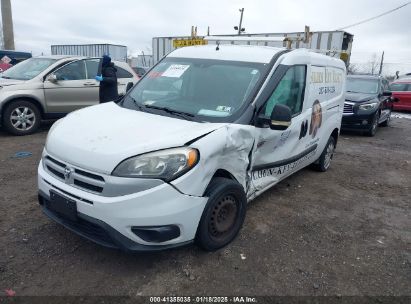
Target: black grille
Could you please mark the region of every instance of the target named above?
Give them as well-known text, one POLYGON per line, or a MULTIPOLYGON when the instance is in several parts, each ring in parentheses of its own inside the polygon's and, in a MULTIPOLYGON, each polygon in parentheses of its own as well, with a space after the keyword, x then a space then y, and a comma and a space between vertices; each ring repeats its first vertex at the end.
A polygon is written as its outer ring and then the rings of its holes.
POLYGON ((103 177, 99 175, 95 174, 79 169, 75 168, 71 168, 70 165, 67 165, 47 155, 45 158, 45 165, 48 171, 52 174, 66 183, 75 185, 83 189, 98 193, 102 193, 104 189, 104 185, 105 181, 103 177), (67 168, 75 171, 69 171, 73 173, 65 180, 65 171, 67 168))
POLYGON ((54 159, 49 156, 46 156, 46 160, 47 159, 59 166, 63 168, 65 168, 65 164, 62 163, 54 159))
POLYGON ((344 103, 344 108, 343 113, 348 114, 353 113, 353 105, 346 103, 344 103))
POLYGON ((47 169, 52 173, 58 177, 64 180, 64 174, 56 170, 50 166, 47 166, 47 169))
POLYGON ((76 169, 75 168, 75 172, 80 175, 81 175, 94 179, 99 180, 104 182, 104 178, 101 176, 87 172, 82 170, 76 169))
POLYGON ((103 190, 103 188, 98 186, 87 183, 76 179, 74 179, 74 185, 76 185, 82 188, 88 189, 88 190, 101 193, 103 190))

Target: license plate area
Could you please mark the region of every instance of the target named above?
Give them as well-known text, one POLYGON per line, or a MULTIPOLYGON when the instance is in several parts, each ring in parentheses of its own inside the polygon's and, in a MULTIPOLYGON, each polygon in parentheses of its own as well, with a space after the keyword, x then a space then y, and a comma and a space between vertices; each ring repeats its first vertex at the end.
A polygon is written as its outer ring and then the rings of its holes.
POLYGON ((63 217, 73 221, 77 221, 78 217, 77 216, 77 208, 76 201, 73 200, 65 197, 52 190, 50 190, 50 200, 46 202, 46 207, 52 211, 53 211, 57 213, 63 217))

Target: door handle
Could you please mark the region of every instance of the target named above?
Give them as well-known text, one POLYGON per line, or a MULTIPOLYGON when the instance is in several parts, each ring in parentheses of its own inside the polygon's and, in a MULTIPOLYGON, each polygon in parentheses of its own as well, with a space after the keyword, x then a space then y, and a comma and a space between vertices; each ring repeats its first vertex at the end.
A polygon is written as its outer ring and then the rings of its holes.
POLYGON ((87 86, 93 86, 97 84, 93 82, 92 82, 86 82, 82 85, 87 86))

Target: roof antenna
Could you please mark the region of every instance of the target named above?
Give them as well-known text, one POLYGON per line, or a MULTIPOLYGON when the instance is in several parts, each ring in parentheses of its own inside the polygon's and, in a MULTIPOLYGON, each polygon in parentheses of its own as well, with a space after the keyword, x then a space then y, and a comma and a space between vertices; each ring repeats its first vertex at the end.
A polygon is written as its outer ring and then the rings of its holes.
POLYGON ((215 43, 217 44, 216 49, 217 52, 219 49, 220 42, 218 41, 215 43))

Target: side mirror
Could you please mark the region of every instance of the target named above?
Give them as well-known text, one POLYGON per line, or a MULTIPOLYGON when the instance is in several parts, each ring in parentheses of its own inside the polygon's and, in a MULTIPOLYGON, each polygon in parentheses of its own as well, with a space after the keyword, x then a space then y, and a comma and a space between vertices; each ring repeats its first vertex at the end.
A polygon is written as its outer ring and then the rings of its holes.
POLYGON ((292 115, 291 110, 288 106, 280 104, 276 104, 278 105, 275 105, 271 114, 270 121, 269 125, 271 129, 276 130, 286 130, 291 124, 292 115))
POLYGON ((399 98, 391 96, 390 101, 393 102, 399 102, 400 101, 399 98))
POLYGON ((391 97, 392 96, 392 92, 390 91, 385 91, 381 94, 384 96, 391 97))
POLYGON ((48 75, 46 80, 53 83, 57 83, 58 81, 57 76, 54 74, 50 74, 49 77, 48 75))
POLYGON ((131 88, 132 90, 132 88, 134 84, 132 83, 128 83, 126 89, 126 94, 131 88))

